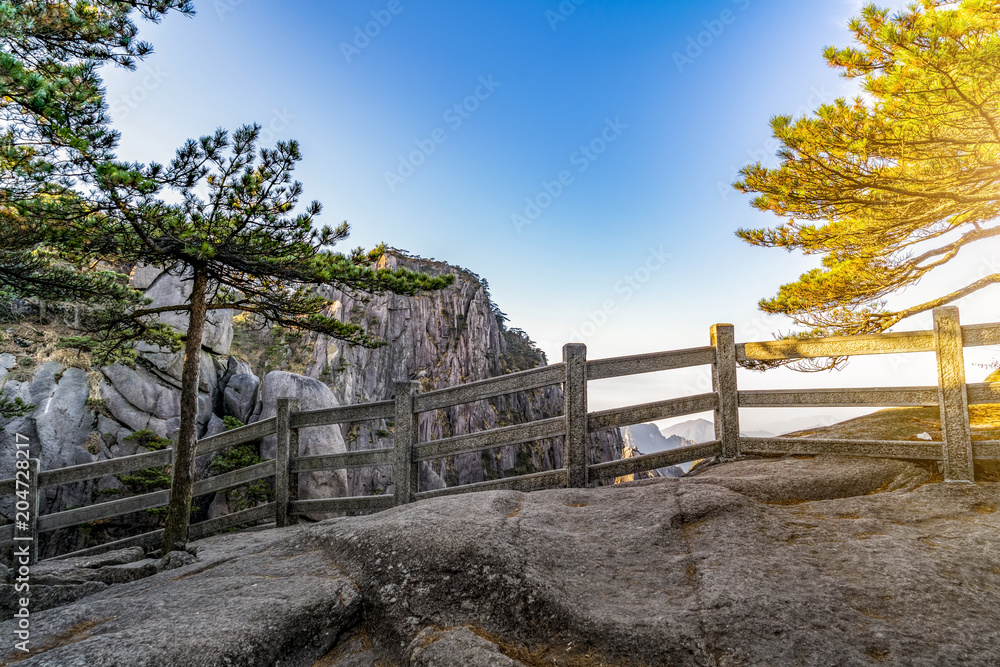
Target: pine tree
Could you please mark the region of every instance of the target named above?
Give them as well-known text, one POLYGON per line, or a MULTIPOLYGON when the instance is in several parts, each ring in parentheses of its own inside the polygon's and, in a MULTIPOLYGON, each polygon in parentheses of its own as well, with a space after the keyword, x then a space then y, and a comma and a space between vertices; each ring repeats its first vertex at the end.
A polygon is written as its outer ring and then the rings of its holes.
MULTIPOLYGON (((192 488, 197 415, 198 361, 206 314, 221 309, 248 312, 276 324, 320 332, 358 345, 375 346, 382 344, 360 327, 323 314, 331 304, 314 292, 313 284, 330 283, 343 289, 411 295, 450 284, 452 276, 433 277, 404 270, 388 270, 379 264, 384 248, 340 254, 330 248, 347 237, 348 226, 312 228, 321 206, 314 202, 302 214, 292 215, 303 188, 290 175, 300 155, 295 141, 257 151, 259 126, 243 127, 230 138, 224 130, 184 145, 170 165, 124 164, 114 158, 119 135, 110 125, 98 68, 107 63, 129 68, 151 51, 149 45, 138 41, 133 15, 155 22, 168 12, 194 13, 190 0, 21 0, 0 2, 0 293, 90 306, 82 333, 65 342, 93 352, 97 363, 134 360, 138 341, 174 350, 184 347, 180 426, 176 441, 164 549, 186 542, 192 488), (115 268, 149 264, 190 278, 193 288, 189 301, 155 309, 115 268), (186 335, 156 320, 165 311, 188 313, 186 335), (177 194, 179 203, 166 203, 165 193, 177 194)), ((4 405, 4 413, 23 413, 25 405, 4 405)))
POLYGON ((333 252, 331 247, 347 238, 348 226, 314 228, 321 206, 315 201, 294 215, 303 187, 290 176, 301 156, 297 142, 278 142, 275 148, 257 148, 260 126, 244 126, 231 135, 223 130, 184 145, 169 166, 106 163, 97 171, 96 192, 105 215, 88 217, 71 226, 61 248, 79 258, 158 267, 191 280, 191 295, 186 302, 156 307, 113 307, 97 312, 93 329, 100 332, 88 342, 101 358, 125 358, 134 353, 134 342, 158 337, 158 343, 175 349, 183 345, 180 427, 175 442, 171 499, 163 543, 166 550, 186 541, 194 475, 200 357, 203 328, 209 311, 224 310, 250 313, 278 325, 318 332, 357 345, 373 347, 384 344, 355 323, 343 322, 327 313, 331 303, 315 292, 315 284, 331 284, 345 290, 406 295, 443 288, 453 281, 453 276, 436 277, 381 265, 384 245, 367 252, 359 248, 345 254, 333 252), (187 313, 187 334, 174 331, 172 342, 154 318, 165 311, 187 313))
POLYGON ((154 23, 170 12, 193 14, 190 0, 82 0, 75 2, 44 0, 0 1, 0 290, 49 301, 102 305, 115 301, 136 305, 142 297, 126 287, 121 276, 109 270, 80 272, 77 258, 57 255, 47 250, 65 234, 65 223, 101 213, 88 193, 93 165, 112 159, 119 136, 109 124, 99 67, 111 64, 134 70, 136 61, 152 53, 150 45, 137 39, 136 15, 154 23))
POLYGON ((752 244, 822 255, 821 267, 808 271, 795 282, 783 285, 776 296, 759 302, 763 311, 787 315, 813 335, 858 334, 884 331, 901 320, 955 300, 1000 281, 1000 274, 986 275, 950 293, 897 310, 888 309, 886 299, 958 256, 965 246, 1000 236, 997 214, 1000 209, 1000 4, 993 0, 936 1, 923 0, 896 14, 869 4, 849 25, 858 46, 841 49, 827 47, 823 57, 845 77, 861 79, 865 95, 819 107, 812 116, 795 119, 783 115, 771 119, 774 136, 781 142, 780 167, 769 169, 759 163, 743 168, 737 190, 758 193, 752 204, 789 220, 773 228, 740 230, 737 235, 752 244))

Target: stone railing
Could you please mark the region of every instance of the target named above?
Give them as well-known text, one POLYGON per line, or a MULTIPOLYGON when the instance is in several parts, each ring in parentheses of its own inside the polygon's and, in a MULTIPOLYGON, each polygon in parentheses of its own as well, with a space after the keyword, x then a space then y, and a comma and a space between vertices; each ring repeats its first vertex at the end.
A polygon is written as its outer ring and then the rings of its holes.
MULTIPOLYGON (((1000 383, 965 384, 963 347, 1000 344, 1000 323, 960 326, 957 307, 943 307, 934 312, 935 330, 845 337, 736 343, 732 324, 713 325, 710 346, 588 361, 584 344, 566 344, 562 363, 419 394, 413 382, 397 383, 395 400, 308 411, 299 410, 297 399, 279 399, 275 417, 198 441, 198 456, 276 434, 276 459, 199 481, 194 486, 195 497, 274 477, 275 502, 190 525, 190 540, 231 527, 271 519, 280 527, 295 523, 301 513, 375 511, 438 496, 498 489, 526 491, 558 487, 584 487, 599 479, 629 475, 714 456, 732 458, 744 454, 835 454, 942 461, 945 480, 974 482, 973 461, 980 459, 1000 459, 1000 441, 972 441, 968 404, 1000 403, 1000 383), (739 408, 939 406, 943 441, 933 442, 741 437, 739 408), (923 352, 936 352, 939 386, 882 388, 749 391, 737 389, 737 367, 742 362, 923 352), (420 413, 555 385, 563 385, 563 415, 532 422, 419 443, 417 422, 420 413), (563 438, 563 468, 442 489, 419 489, 419 465, 424 461, 556 437, 563 438), (714 410, 716 440, 691 446, 592 465, 587 459, 588 436, 592 432, 714 410), (596 412, 587 409, 587 381, 705 365, 712 366, 713 392, 596 412), (317 456, 299 456, 298 446, 300 428, 385 419, 394 421, 394 447, 317 456), (299 500, 299 474, 373 466, 393 466, 394 493, 390 495, 299 500)), ((35 511, 39 489, 166 465, 171 463, 171 449, 48 471, 40 471, 38 461, 25 454, 18 462, 17 478, 0 481, 0 494, 14 495, 26 512, 13 523, 0 527, 0 547, 24 540, 37 541, 37 534, 167 505, 170 491, 161 491, 40 516, 35 511)), ((158 530, 74 554, 155 542, 163 533, 158 530)))

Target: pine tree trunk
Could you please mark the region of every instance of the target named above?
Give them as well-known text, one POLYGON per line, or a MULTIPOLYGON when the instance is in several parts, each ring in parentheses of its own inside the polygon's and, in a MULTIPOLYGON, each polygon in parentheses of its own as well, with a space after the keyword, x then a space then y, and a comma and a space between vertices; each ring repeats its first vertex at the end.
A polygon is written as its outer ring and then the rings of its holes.
POLYGON ((167 513, 162 550, 164 555, 175 548, 177 543, 186 546, 194 481, 197 437, 197 419, 200 357, 202 336, 207 312, 206 304, 207 276, 202 270, 195 269, 190 304, 189 322, 184 351, 184 359, 181 383, 180 412, 180 425, 174 449, 172 468, 171 498, 167 513))

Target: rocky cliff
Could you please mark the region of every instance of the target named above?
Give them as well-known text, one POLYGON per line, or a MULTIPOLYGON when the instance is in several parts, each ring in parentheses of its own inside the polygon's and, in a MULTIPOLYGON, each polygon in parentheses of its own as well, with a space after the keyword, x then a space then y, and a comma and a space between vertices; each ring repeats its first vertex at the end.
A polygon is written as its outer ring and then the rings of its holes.
MULTIPOLYGON (((399 253, 385 257, 388 266, 403 266, 430 273, 455 273, 456 283, 442 291, 413 298, 345 292, 320 288, 335 303, 330 312, 345 321, 361 323, 388 343, 377 349, 350 348, 330 338, 268 327, 221 312, 213 314, 202 344, 198 434, 203 437, 224 431, 226 416, 247 423, 273 416, 277 397, 299 397, 305 410, 391 399, 397 381, 416 381, 424 391, 540 366, 547 362, 523 332, 506 328, 503 316, 489 298, 486 282, 471 272, 452 266, 399 253)), ((45 470, 145 452, 138 431, 169 439, 179 425, 180 354, 145 347, 136 366, 91 367, 86 357, 58 349, 56 340, 71 331, 55 322, 39 325, 24 323, 9 328, 0 345, 0 392, 35 406, 27 415, 1 423, 0 476, 12 477, 15 434, 27 437, 45 470)), ((421 441, 554 416, 562 411, 561 388, 553 387, 420 415, 421 441)), ((421 473, 421 488, 436 488, 561 467, 561 443, 556 439, 430 462, 421 473)), ((304 456, 391 446, 393 422, 384 421, 305 429, 300 442, 304 456)), ((312 498, 392 492, 391 467, 302 475, 300 497, 312 498)), ((99 480, 45 490, 42 513, 55 512, 138 491, 114 476, 99 480)), ((146 290, 155 305, 183 301, 189 290, 184 277, 140 267, 132 271, 132 285, 146 290)), ((148 527, 158 519, 147 513, 90 527, 95 539, 118 536, 131 526, 148 527)), ((619 459, 623 445, 617 431, 608 431, 592 437, 592 461, 619 459)), ((247 498, 219 494, 197 501, 201 518, 210 518, 236 509, 247 498)), ((88 540, 88 530, 60 531, 45 543, 46 556, 80 547, 88 540)), ((212 474, 210 456, 198 461, 199 477, 212 474)), ((259 444, 258 454, 273 457, 272 437, 259 444)), ((0 499, 0 512, 9 516, 11 499, 0 499)), ((168 322, 183 330, 183 321, 168 322)))
MULTIPOLYGON (((506 328, 504 316, 491 301, 486 281, 468 270, 396 251, 384 258, 386 267, 404 267, 435 275, 452 272, 457 280, 447 289, 415 297, 350 293, 323 286, 319 291, 334 303, 330 314, 346 322, 360 323, 389 344, 376 350, 347 346, 326 336, 301 335, 277 329, 254 331, 250 325, 239 323, 233 349, 249 358, 258 374, 277 369, 296 371, 323 383, 331 389, 339 405, 391 400, 396 381, 416 381, 423 392, 545 365, 547 360, 522 330, 506 328)), ((562 414, 562 389, 557 386, 420 414, 419 441, 424 441, 541 419, 562 414)), ((451 486, 562 467, 561 438, 433 461, 421 477, 423 488, 444 484, 451 486)), ((391 447, 393 422, 383 421, 343 424, 342 434, 349 450, 391 447)), ((353 496, 391 491, 391 468, 353 470, 349 474, 349 485, 353 496)), ((622 436, 614 429, 591 437, 591 461, 617 460, 622 454, 622 436)))

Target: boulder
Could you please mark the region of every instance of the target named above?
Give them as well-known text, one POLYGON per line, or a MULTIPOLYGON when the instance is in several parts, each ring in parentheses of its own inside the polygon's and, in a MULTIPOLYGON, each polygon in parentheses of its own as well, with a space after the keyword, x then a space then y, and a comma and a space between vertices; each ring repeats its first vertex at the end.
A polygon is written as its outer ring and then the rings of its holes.
POLYGON ((129 283, 132 288, 144 290, 148 290, 154 282, 163 272, 161 268, 154 266, 141 264, 135 266, 132 270, 129 276, 129 283))
POLYGON ((224 414, 233 416, 245 424, 249 423, 259 400, 260 380, 253 372, 252 368, 248 364, 233 357, 229 357, 225 370, 219 381, 218 387, 221 394, 222 410, 224 414))
MULTIPOLYGON (((137 349, 145 361, 152 365, 155 370, 162 375, 161 381, 166 384, 178 387, 183 374, 184 351, 178 351, 174 352, 144 343, 138 343, 137 349)), ((199 391, 208 394, 214 398, 218 391, 219 369, 216 364, 216 360, 213 355, 203 350, 200 354, 199 363, 199 391)))
POLYGON ((906 461, 891 459, 870 459, 830 455, 826 456, 791 456, 778 459, 748 459, 700 466, 689 473, 686 479, 691 483, 703 483, 722 486, 765 503, 796 502, 842 498, 865 495, 880 491, 908 490, 932 481, 933 475, 925 468, 906 461))
MULTIPOLYGON (((134 287, 145 290, 145 296, 152 299, 151 308, 184 304, 189 300, 191 292, 191 282, 190 271, 180 275, 176 270, 164 271, 155 267, 142 266, 134 269, 130 281, 134 287)), ((233 336, 232 311, 215 310, 209 312, 202 338, 202 346, 217 354, 224 355, 229 354, 233 336)), ((186 333, 187 329, 187 314, 183 312, 165 312, 157 316, 160 321, 186 333)))
MULTIPOLYGON (((104 405, 113 418, 134 431, 148 429, 168 439, 179 426, 180 404, 180 391, 176 387, 166 384, 150 371, 140 366, 132 368, 121 365, 113 365, 102 369, 106 382, 101 383, 100 390, 104 405)), ((204 432, 213 414, 213 402, 208 394, 199 394, 198 420, 199 424, 199 435, 204 432)))
POLYGON ((45 398, 37 403, 33 416, 36 432, 41 451, 41 463, 44 470, 93 462, 97 458, 84 447, 96 424, 96 415, 87 405, 90 390, 86 371, 78 368, 63 368, 59 363, 49 362, 41 367, 35 378, 36 383, 47 383, 51 377, 51 390, 45 398))
POLYGON ((247 373, 233 376, 227 384, 223 396, 223 408, 225 413, 235 417, 244 423, 248 423, 257 405, 261 380, 254 375, 247 373))
MULTIPOLYGON (((301 410, 313 410, 335 407, 339 404, 330 388, 317 380, 292 373, 281 371, 273 371, 264 377, 261 387, 261 407, 260 420, 268 419, 276 415, 276 402, 278 398, 299 398, 301 410)), ((347 450, 340 427, 336 425, 302 428, 299 438, 299 454, 303 456, 343 453, 347 450)), ((300 474, 299 499, 328 498, 348 496, 347 477, 344 470, 325 472, 300 474)), ((263 458, 274 458, 276 441, 275 435, 262 439, 261 454, 263 458)), ((308 515, 315 520, 333 515, 327 514, 308 515)))
MULTIPOLYGON (((95 414, 86 403, 89 393, 87 374, 82 369, 64 367, 56 362, 47 362, 37 368, 33 378, 28 382, 7 379, 3 384, 4 394, 10 398, 19 397, 35 407, 28 415, 5 421, 0 419, 0 470, 6 471, 0 477, 13 477, 17 447, 17 443, 28 443, 30 456, 40 458, 43 471, 96 461, 96 456, 86 449, 97 420, 95 414)), ((51 513, 90 502, 92 484, 87 481, 46 489, 39 495, 42 513, 51 513)), ((13 495, 0 498, 0 511, 6 516, 12 516, 13 495)))

